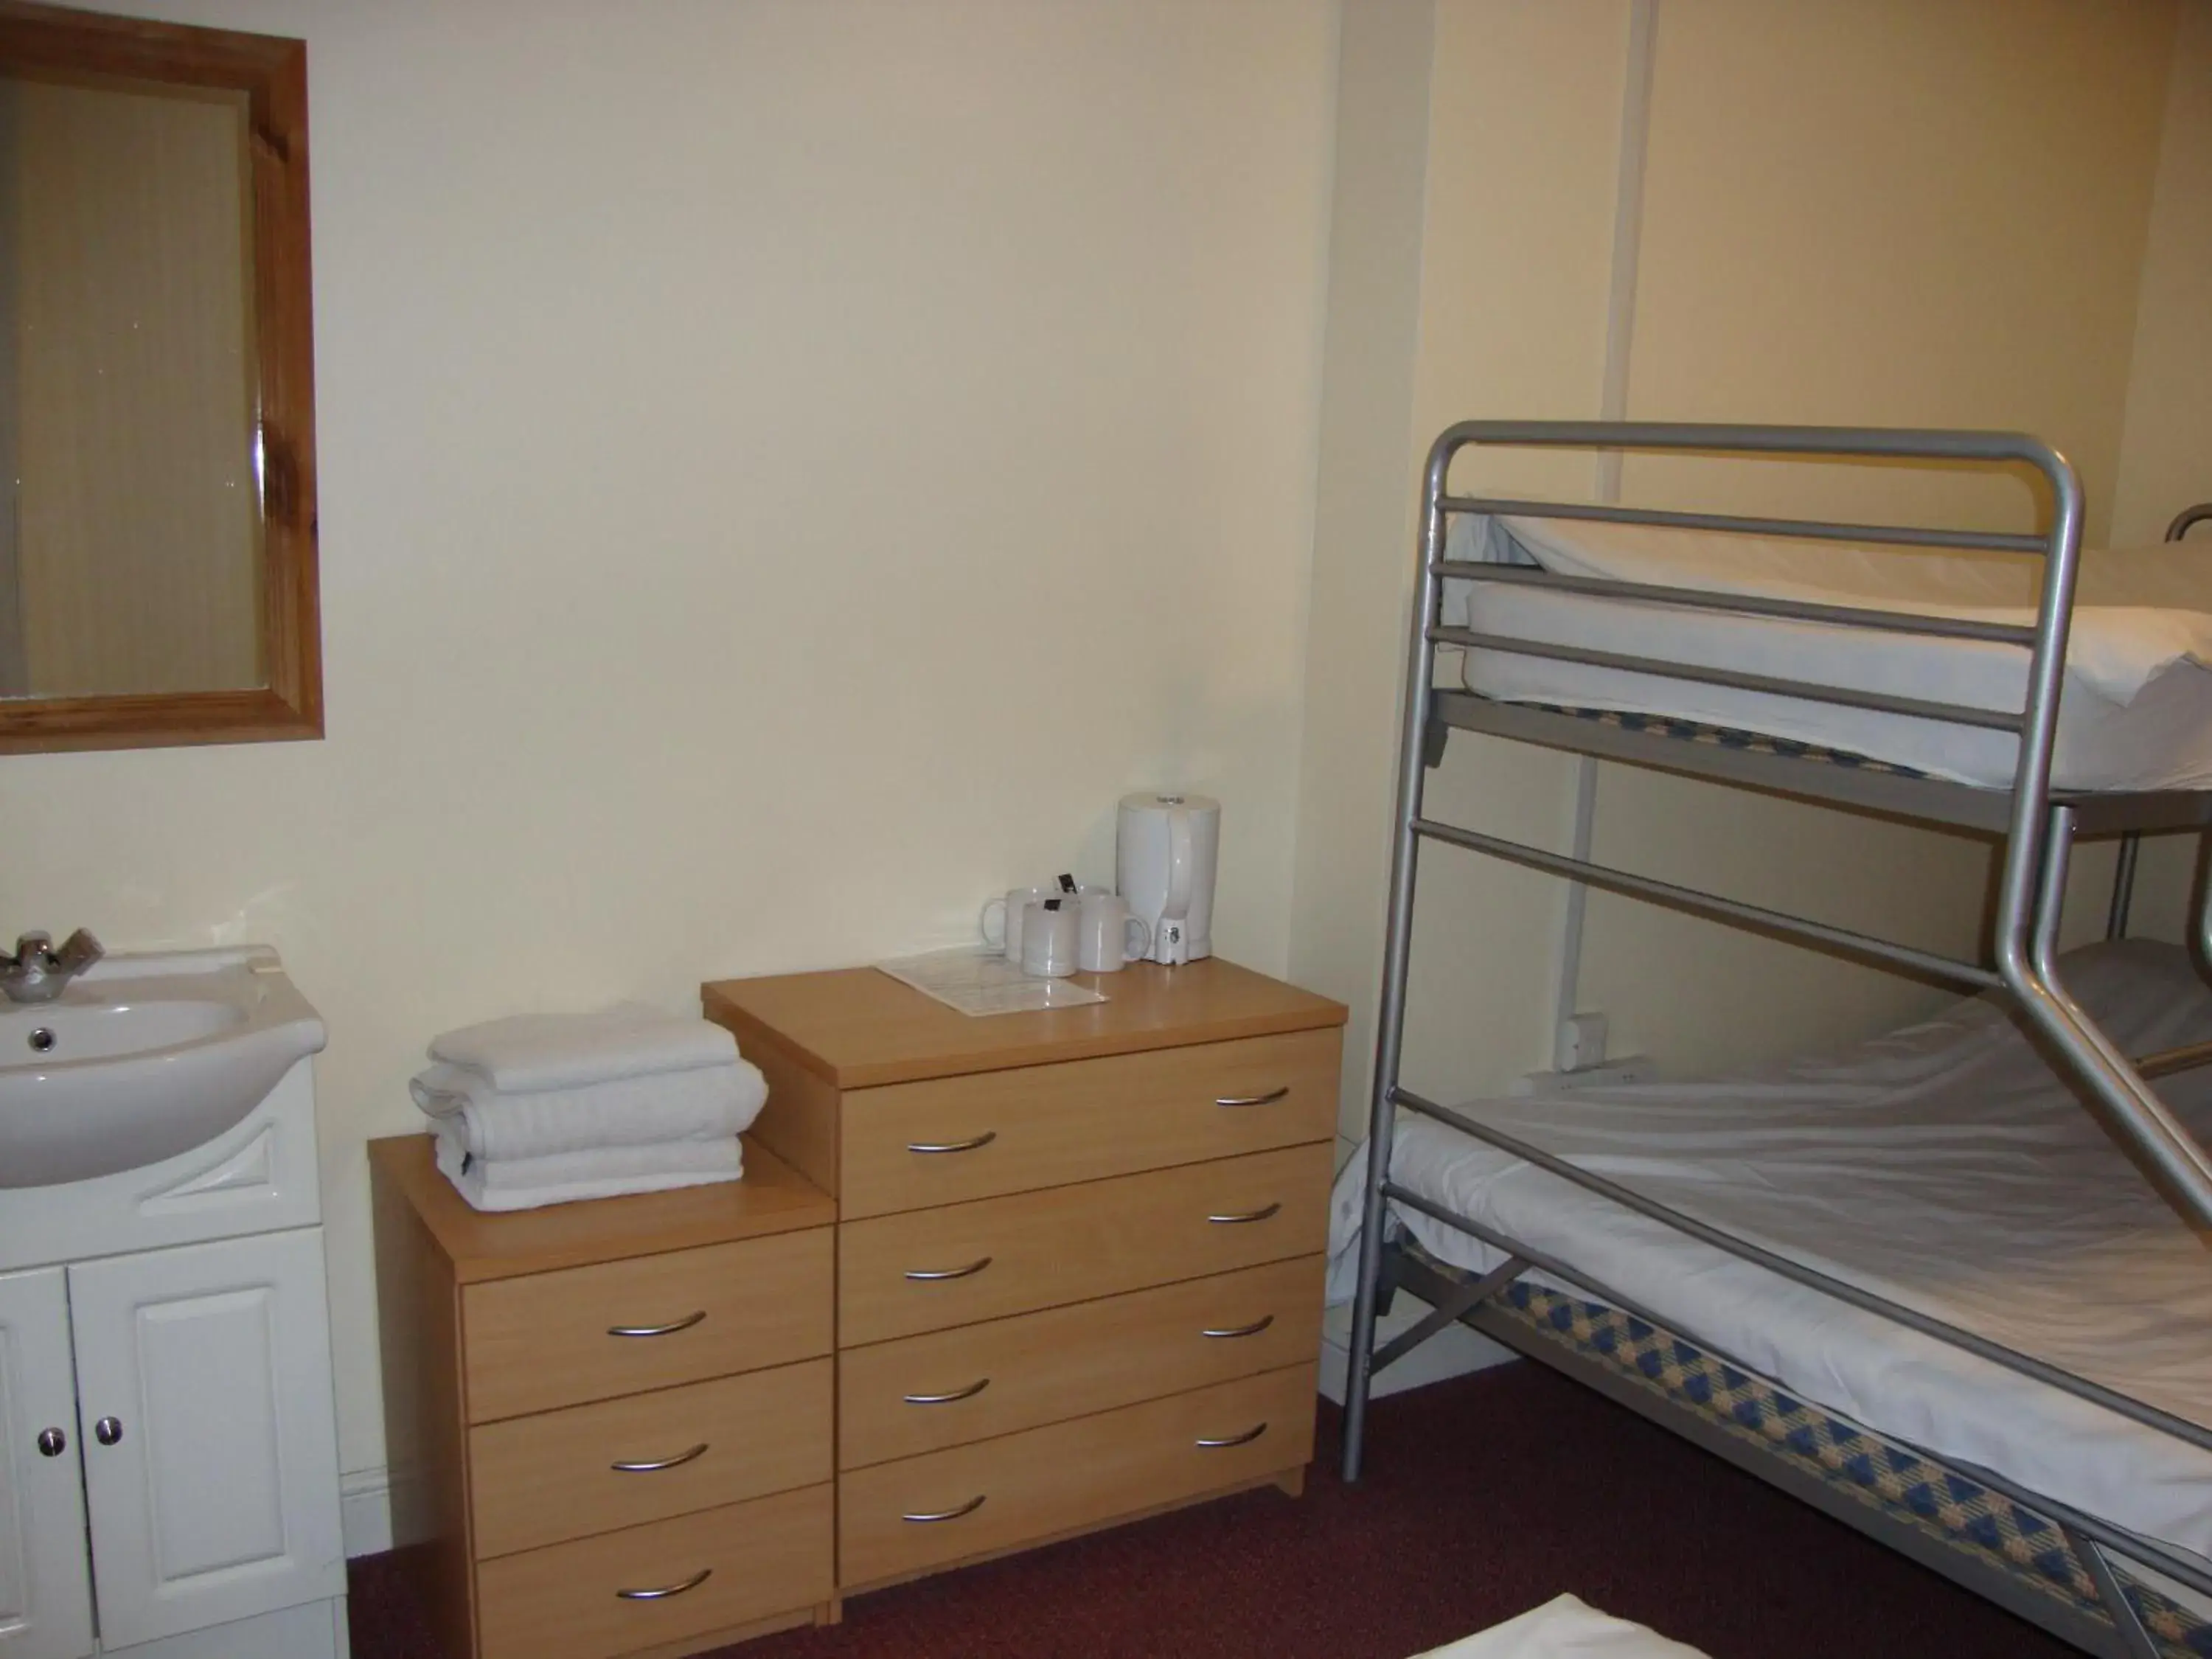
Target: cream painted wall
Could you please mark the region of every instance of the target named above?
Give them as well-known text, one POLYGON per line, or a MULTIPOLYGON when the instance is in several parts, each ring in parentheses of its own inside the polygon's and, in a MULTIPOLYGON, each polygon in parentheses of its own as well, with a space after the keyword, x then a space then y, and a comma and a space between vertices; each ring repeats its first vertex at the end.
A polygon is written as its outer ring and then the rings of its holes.
MULTIPOLYGON (((1442 424, 1478 412, 1595 413, 1603 371, 1603 338, 1583 327, 1592 306, 1601 321, 1607 284, 1626 0, 1577 0, 1538 7, 1473 0, 1393 5, 1388 28, 1364 7, 1346 9, 1337 194, 1340 215, 1389 205, 1388 232, 1340 216, 1334 247, 1314 568, 1292 971, 1351 1005, 1341 1129, 1357 1136, 1364 1120, 1391 836, 1395 712, 1400 702, 1420 456, 1442 424), (1381 267, 1388 279, 1354 288, 1346 275, 1381 267)), ((1517 1048, 1519 1070, 1543 1048, 1531 977, 1490 971, 1469 995, 1459 963, 1496 963, 1532 943, 1547 956, 1556 896, 1511 872, 1479 869, 1448 850, 1434 856, 1417 939, 1408 1080, 1419 1079, 1467 1047, 1517 1048), (1431 1036, 1459 1037, 1439 1057, 1431 1036)), ((1564 762, 1496 745, 1495 769, 1476 782, 1460 743, 1431 798, 1449 811, 1480 788, 1511 824, 1540 836, 1556 832, 1564 762)), ((1492 458, 1486 477, 1529 488, 1589 489, 1590 464, 1521 456, 1492 458)))
MULTIPOLYGON (((2048 438, 2072 458, 2087 485, 2090 542, 2102 542, 2112 511, 2138 283, 2173 31, 2173 0, 2087 7, 2069 0, 1834 0, 1779 8, 1755 0, 1662 0, 1632 411, 1674 418, 2019 427, 2048 438)), ((1932 470, 1743 466, 1644 459, 1627 469, 1633 495, 1846 509, 1884 505, 1957 523, 2024 521, 2029 497, 1999 478, 1968 489, 1932 470)))
MULTIPOLYGON (((1869 0, 1780 9, 1753 0, 1661 0, 1629 412, 1645 418, 2019 428, 2051 438, 2082 471, 2094 542, 2111 524, 2136 307, 2174 22, 2170 3, 2086 9, 2065 0, 1869 0)), ((1978 954, 1988 857, 1981 843, 1613 768, 1601 783, 1597 858, 1969 957, 1978 954)), ((1948 994, 1602 894, 1592 900, 1581 1002, 1612 1015, 1620 1049, 1647 1048, 1683 1071, 1773 1056, 1909 1018, 1948 994)), ((2033 523, 2036 498, 2021 481, 1913 469, 1631 459, 1626 497, 1649 504, 1839 514, 2007 528, 2033 523)), ((2083 856, 2090 888, 2107 865, 2100 850, 2083 856)))
MULTIPOLYGON (((2116 494, 2115 540, 2124 544, 2158 540, 2178 510, 2212 497, 2212 0, 2182 0, 2165 107, 2163 134, 2142 278, 2116 494)), ((2195 535, 2212 535, 2212 527, 2199 526, 2195 535)))
POLYGON ((164 0, 164 16, 306 36, 311 53, 326 742, 9 760, 0 799, 12 831, 0 891, 18 926, 92 926, 114 948, 255 939, 276 944, 331 1029, 319 1073, 344 1463, 371 1467, 382 1455, 362 1142, 416 1125, 403 1085, 431 1032, 504 1011, 638 996, 682 1007, 702 978, 840 964, 963 939, 986 892, 1064 868, 1108 874, 1116 795, 1169 781, 1219 793, 1226 809, 1217 940, 1224 953, 1277 971, 1287 963, 1336 39, 1326 0, 1134 0, 1109 7, 998 0, 615 5, 576 0, 164 0))
MULTIPOLYGON (((1628 410, 1643 417, 2017 425, 2051 434, 2083 466, 2099 528, 2110 521, 2173 14, 2170 3, 2115 9, 2000 0, 1840 0, 1781 9, 1756 0, 1660 0, 1628 410)), ((1317 692, 1306 729, 1293 962, 1355 1006, 1342 1127, 1360 1132, 1383 915, 1392 723, 1398 701, 1418 455, 1443 424, 1470 415, 1595 415, 1599 408, 1630 9, 1626 3, 1527 7, 1504 0, 1438 0, 1431 52, 1413 434, 1398 460, 1368 459, 1359 488, 1401 491, 1396 514, 1368 506, 1357 531, 1318 539, 1308 663, 1317 692)), ((1972 954, 1987 860, 1978 844, 1608 768, 1601 784, 1597 858, 1972 954)), ((1593 901, 1580 1003, 1613 1014, 1618 1051, 1645 1046, 1678 1069, 1736 1062, 1893 1022, 1941 997, 1925 988, 1601 895, 1593 901)), ((1547 879, 1435 848, 1425 860, 1405 1070, 1410 1084, 1466 1095, 1547 1062, 1560 888, 1547 879)), ((1893 472, 1636 461, 1626 473, 1632 501, 1694 497, 1702 503, 1926 514, 1931 522, 2021 524, 2036 505, 2021 483, 1893 472)), ((1560 758, 1456 738, 1429 793, 1437 815, 1555 846, 1567 838, 1573 772, 1560 758)), ((1482 480, 1577 495, 1592 489, 1587 459, 1516 457, 1489 464, 1482 480)), ((1321 523, 1354 486, 1323 471, 1321 523)), ((1331 380, 1322 429, 1341 418, 1331 380)))
POLYGON ((1342 1000, 1352 1010, 1343 1047, 1347 1123, 1370 1063, 1380 927, 1379 897, 1387 882, 1394 752, 1383 710, 1395 706, 1401 667, 1391 644, 1402 630, 1412 578, 1413 498, 1403 471, 1415 435, 1412 408, 1419 331, 1434 0, 1376 0, 1344 9, 1340 30, 1326 325, 1305 679, 1324 693, 1308 699, 1304 731, 1289 967, 1297 981, 1342 1000))

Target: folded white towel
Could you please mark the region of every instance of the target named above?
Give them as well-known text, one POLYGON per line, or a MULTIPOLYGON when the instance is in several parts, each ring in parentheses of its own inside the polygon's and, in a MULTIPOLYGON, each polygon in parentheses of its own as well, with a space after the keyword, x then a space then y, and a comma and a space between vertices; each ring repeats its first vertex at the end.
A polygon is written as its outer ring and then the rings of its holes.
POLYGON ((410 1093, 423 1112, 440 1121, 458 1122, 457 1138, 465 1151, 483 1158, 526 1158, 619 1146, 732 1137, 750 1127, 765 1102, 768 1086, 758 1070, 744 1060, 690 1070, 611 1080, 584 1087, 502 1094, 479 1073, 452 1065, 434 1065, 410 1080, 410 1093))
MULTIPOLYGON (((729 1150, 717 1153, 718 1168, 666 1170, 655 1173, 578 1175, 574 1179, 537 1186, 509 1186, 492 1175, 500 1166, 486 1159, 471 1158, 453 1134, 434 1134, 434 1159, 438 1168, 475 1209, 489 1212, 517 1211, 568 1202, 676 1189, 736 1181, 742 1177, 741 1147, 734 1139, 718 1145, 729 1150)), ((525 1159, 525 1163, 550 1164, 565 1159, 525 1159)))
POLYGON ((738 1058, 736 1040, 729 1031, 697 1017, 676 1017, 641 1004, 626 1003, 598 1012, 513 1016, 449 1031, 430 1042, 431 1059, 476 1071, 502 1092, 513 1094, 579 1087, 635 1075, 679 1071, 726 1063, 738 1058))
POLYGON ((533 1157, 504 1158, 477 1156, 470 1152, 459 1133, 459 1118, 443 1119, 434 1131, 471 1173, 480 1171, 488 1189, 525 1189, 565 1186, 585 1181, 679 1174, 735 1175, 741 1168, 741 1143, 736 1136, 614 1146, 533 1157))

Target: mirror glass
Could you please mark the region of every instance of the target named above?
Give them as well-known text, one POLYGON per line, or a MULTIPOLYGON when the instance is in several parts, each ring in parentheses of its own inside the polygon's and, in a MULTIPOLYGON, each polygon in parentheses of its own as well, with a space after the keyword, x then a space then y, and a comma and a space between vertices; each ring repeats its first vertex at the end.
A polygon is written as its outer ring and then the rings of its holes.
POLYGON ((0 525, 0 696, 45 698, 264 686, 259 639, 260 516, 254 459, 256 402, 246 94, 225 88, 0 78, 0 475, 10 482, 8 517, 0 525))
POLYGON ((322 730, 316 570, 305 47, 294 40, 0 0, 0 751, 316 737, 322 730))

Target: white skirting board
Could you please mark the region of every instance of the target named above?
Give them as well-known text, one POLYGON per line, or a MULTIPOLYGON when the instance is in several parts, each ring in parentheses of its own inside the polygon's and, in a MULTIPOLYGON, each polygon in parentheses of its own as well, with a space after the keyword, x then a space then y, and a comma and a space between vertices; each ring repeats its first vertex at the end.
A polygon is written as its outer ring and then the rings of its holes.
POLYGON ((112 1659, 348 1659, 350 1651, 345 1596, 275 1610, 244 1620, 171 1636, 148 1644, 103 1650, 112 1659))
POLYGON ((392 1547, 390 1474, 385 1468, 374 1468, 342 1474, 340 1490, 342 1534, 345 1555, 349 1559, 385 1553, 392 1547))
MULTIPOLYGON (((1510 1350, 1460 1324, 1431 1338, 1376 1377, 1370 1397, 1381 1397, 1487 1368, 1518 1357, 1510 1350)), ((1340 1405, 1344 1401, 1349 1363, 1349 1343, 1352 1309, 1348 1303, 1329 1309, 1324 1322, 1320 1383, 1322 1394, 1340 1405)), ((1378 1321, 1377 1346, 1413 1325, 1431 1310, 1426 1304, 1401 1290, 1390 1314, 1378 1321)))

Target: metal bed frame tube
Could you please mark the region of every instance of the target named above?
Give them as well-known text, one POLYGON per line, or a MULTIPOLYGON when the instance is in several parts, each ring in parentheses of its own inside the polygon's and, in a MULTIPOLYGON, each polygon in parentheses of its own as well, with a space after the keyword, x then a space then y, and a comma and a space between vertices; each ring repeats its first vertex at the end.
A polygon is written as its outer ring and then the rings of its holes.
POLYGON ((1719 593, 1611 579, 1567 575, 1538 567, 1464 561, 1444 561, 1436 568, 1441 579, 1487 581, 1516 586, 1561 588, 1605 598, 1617 598, 1680 607, 1784 617, 1895 632, 2025 646, 2033 644, 2033 625, 1992 623, 1947 617, 1782 599, 1747 593, 1719 593))
POLYGON ((1450 626, 1431 629, 1434 642, 1594 665, 1890 713, 1938 722, 1976 726, 2018 733, 2022 730, 2023 717, 2018 714, 1891 695, 1614 652, 1489 634, 1450 626))
MULTIPOLYGON (((2051 770, 2081 544, 2083 496, 2073 467, 2051 447, 2016 433, 1606 422, 1470 421, 1447 428, 1431 446, 1425 468, 1419 582, 1407 657, 1397 817, 1369 1132, 1369 1168, 1346 1397, 1344 1474, 1356 1480, 1362 1457, 1395 1115, 1419 842, 1446 827, 1427 823, 1421 814, 1437 644, 1453 636, 1487 643, 1492 637, 1437 627, 1449 512, 1518 508, 1551 516, 1759 532, 1768 534, 2035 550, 2045 556, 2003 848, 1993 951, 2002 987, 2102 1108, 2105 1127, 2154 1176, 2163 1195, 2198 1231, 2212 1235, 2212 1162, 2158 1101, 2129 1059, 2114 1048, 2066 990, 2052 958, 2074 811, 2051 800, 2051 770), (1679 514, 1447 495, 1448 472, 1457 452, 1471 444, 1841 456, 2029 465, 2051 489, 2055 513, 2047 536, 1957 539, 1962 534, 1711 514, 1679 514)), ((1915 964, 1899 946, 1770 912, 1638 878, 1623 889, 1649 898, 1693 898, 1711 915, 1871 953, 1891 962, 1951 974, 1960 966, 1939 957, 1915 964)), ((1456 830, 1459 844, 1599 882, 1622 873, 1456 830)), ((2055 1370, 2047 1380, 2068 1392, 2094 1398, 2094 1385, 2055 1370)), ((1570 1164, 1558 1164, 1555 1172, 1598 1191, 1607 1186, 1570 1164)), ((1875 1297, 1864 1305, 1910 1325, 1910 1312, 1875 1297)), ((2174 535, 2212 513, 2209 503, 2176 520, 2174 535)), ((1751 1248, 1717 1232, 1711 1242, 1743 1256, 1751 1248)), ((2212 946, 2212 892, 2198 930, 2212 946)), ((1841 701, 1832 688, 1806 687, 1818 700, 1841 701)), ((1953 1340, 1948 1327, 1929 1333, 1953 1340)))
POLYGON ((1389 1099, 1397 1080, 1402 1042, 1411 915, 1420 840, 1414 827, 1422 816, 1427 738, 1436 656, 1434 638, 1442 586, 1428 569, 1443 560, 1446 525, 1442 500, 1456 445, 1440 438, 1430 453, 1426 465, 1421 560, 1408 647, 1398 777, 1399 799, 1367 1147, 1370 1160, 1346 1383, 1342 1468, 1346 1481, 1358 1480, 1363 1459, 1365 1413, 1369 1400, 1385 1207, 1382 1186, 1389 1167, 1395 1114, 1389 1099))
MULTIPOLYGON (((2203 1208, 2190 1182, 2192 1177, 2212 1186, 2212 1164, 2185 1127, 2144 1084, 2134 1066, 2071 996, 2057 971, 2057 936, 2074 828, 2073 808, 2063 805, 2051 807, 2043 878, 2028 957, 2054 1008, 2074 1024, 2110 1076, 2131 1080, 2145 1121, 2140 1122, 2106 1091, 2097 1091, 2100 1101, 2121 1115, 2121 1122, 2104 1121, 2154 1176, 2168 1201, 2185 1215, 2212 1216, 2212 1208, 2203 1208)), ((2212 1224, 2198 1218, 2199 1227, 2212 1224)))
POLYGON ((2142 836, 2132 831, 2122 834, 2116 858, 2112 893, 2108 915, 2106 937, 2110 940, 2126 937, 2142 836))
MULTIPOLYGON (((1448 513, 1540 518, 1593 520, 1646 526, 1719 530, 1797 538, 1826 539, 2038 553, 2045 550, 2043 538, 2029 534, 1922 529, 1907 526, 1850 525, 1811 520, 1633 508, 1610 504, 1583 504, 1504 498, 1448 496, 1443 504, 1448 513)), ((1719 449, 1740 447, 1735 445, 1641 444, 1623 441, 1621 447, 1683 447, 1719 449)), ((1867 453, 1861 450, 1824 452, 1808 450, 1802 453, 1867 453)), ((1707 428, 1711 431, 1743 430, 1739 428, 1707 428)))
POLYGON ((2051 487, 2056 505, 2034 648, 2028 669, 2029 687, 1999 889, 1995 951, 2000 973, 2021 1012, 2058 1051, 2075 1076, 2109 1109, 2105 1127, 2161 1179, 2161 1190, 2171 1204, 2198 1231, 2212 1235, 2212 1161, 2164 1108, 2126 1058, 2112 1046, 2064 988, 2051 949, 2033 949, 2039 902, 2049 910, 2048 934, 2055 936, 2063 890, 2063 842, 2071 843, 2072 809, 2050 805, 2050 776, 2080 549, 2082 500, 2078 477, 2058 453, 2037 441, 2021 440, 2026 452, 2017 457, 2038 466, 2051 487), (2039 884, 2048 848, 2057 846, 2057 884, 2039 884))
POLYGON ((1976 965, 1858 932, 1792 915, 1479 832, 1421 817, 1413 826, 1419 835, 1543 871, 1748 928, 1771 932, 1888 963, 1903 969, 1981 989, 1997 989, 2002 984, 1997 974, 1976 965))

